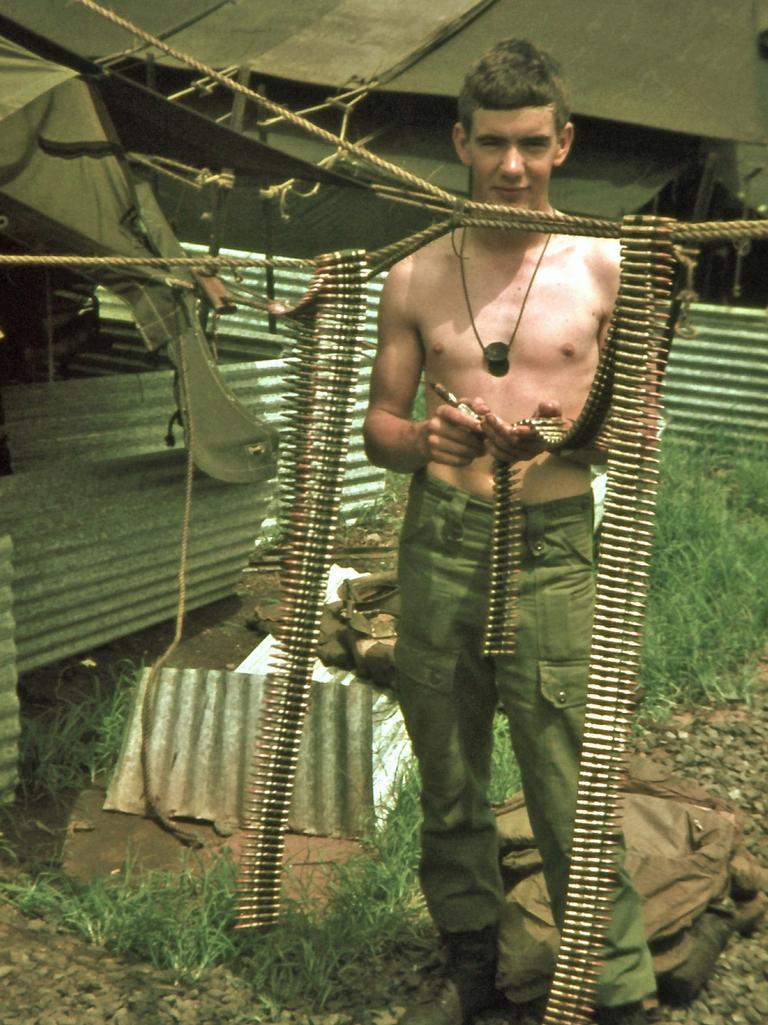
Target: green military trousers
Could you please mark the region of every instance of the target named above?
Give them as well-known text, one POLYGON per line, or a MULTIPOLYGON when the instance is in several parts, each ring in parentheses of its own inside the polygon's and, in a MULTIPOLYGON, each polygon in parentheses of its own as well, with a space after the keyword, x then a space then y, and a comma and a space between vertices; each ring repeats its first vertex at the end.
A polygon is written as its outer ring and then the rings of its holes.
MULTIPOLYGON (((398 698, 421 773, 423 818, 420 880, 430 912, 438 928, 449 932, 480 929, 499 920, 504 899, 495 820, 488 800, 494 715, 500 703, 507 714, 513 748, 520 767, 527 808, 541 856, 556 923, 563 921, 585 704, 594 596, 592 495, 588 494, 525 507, 516 650, 513 656, 490 658, 481 655, 488 590, 491 505, 420 471, 413 478, 398 554, 401 610, 395 654, 398 698)), ((597 997, 599 1005, 615 1005, 642 999, 655 992, 655 979, 645 939, 638 896, 620 866, 597 997)))

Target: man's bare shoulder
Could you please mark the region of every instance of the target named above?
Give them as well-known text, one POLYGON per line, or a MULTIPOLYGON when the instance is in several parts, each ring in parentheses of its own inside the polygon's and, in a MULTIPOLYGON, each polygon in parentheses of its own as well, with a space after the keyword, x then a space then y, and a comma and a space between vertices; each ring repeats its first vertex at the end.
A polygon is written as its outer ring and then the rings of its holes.
POLYGON ((618 274, 621 260, 621 251, 619 239, 603 238, 585 238, 579 239, 583 245, 583 256, 593 271, 599 275, 612 277, 618 274))
POLYGON ((393 265, 387 276, 385 287, 389 290, 402 290, 413 291, 421 295, 424 289, 432 289, 435 280, 440 280, 450 262, 455 259, 450 236, 444 236, 427 244, 393 265))
POLYGON ((575 236, 565 242, 566 256, 575 261, 588 273, 590 278, 601 291, 606 290, 613 298, 619 283, 621 257, 620 244, 617 239, 575 236))
POLYGON ((596 269, 601 267, 606 269, 619 267, 621 253, 619 239, 582 236, 573 236, 569 241, 574 253, 581 259, 587 261, 596 269))

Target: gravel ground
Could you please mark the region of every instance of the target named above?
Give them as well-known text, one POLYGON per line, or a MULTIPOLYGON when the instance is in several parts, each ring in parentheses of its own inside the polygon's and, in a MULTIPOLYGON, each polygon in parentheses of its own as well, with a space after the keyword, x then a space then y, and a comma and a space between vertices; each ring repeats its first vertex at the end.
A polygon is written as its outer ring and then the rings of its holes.
MULTIPOLYGON (((665 754, 679 774, 698 781, 713 794, 725 798, 738 805, 749 816, 745 825, 746 846, 768 869, 768 790, 766 786, 766 769, 768 765, 768 689, 765 685, 750 708, 734 706, 716 713, 702 712, 676 725, 670 725, 651 731, 640 746, 643 751, 665 754)), ((661 1021, 698 1025, 764 1025, 768 1022, 768 918, 748 937, 732 936, 706 988, 692 1004, 682 1008, 662 1008, 661 1021)))
MULTIPOLYGON (((23 918, 9 905, 0 904, 0 1025, 239 1025, 260 1021, 275 1025, 394 1025, 403 1006, 434 984, 436 955, 430 942, 421 950, 398 951, 398 957, 351 972, 343 993, 321 1013, 297 1005, 269 1018, 255 1018, 248 983, 223 967, 212 970, 196 983, 176 984, 172 976, 143 964, 127 964, 40 920, 23 918)), ((638 744, 639 750, 663 754, 680 774, 704 783, 713 793, 736 802, 750 815, 746 833, 748 847, 768 867, 768 793, 766 789, 766 753, 768 749, 768 686, 749 708, 734 706, 682 716, 649 730, 638 744)), ((688 1025, 762 1025, 768 1021, 768 922, 764 921, 751 937, 732 936, 705 991, 690 1005, 678 1008, 662 1007, 658 1020, 688 1025)), ((482 1025, 534 1025, 532 1014, 485 1014, 482 1025)))

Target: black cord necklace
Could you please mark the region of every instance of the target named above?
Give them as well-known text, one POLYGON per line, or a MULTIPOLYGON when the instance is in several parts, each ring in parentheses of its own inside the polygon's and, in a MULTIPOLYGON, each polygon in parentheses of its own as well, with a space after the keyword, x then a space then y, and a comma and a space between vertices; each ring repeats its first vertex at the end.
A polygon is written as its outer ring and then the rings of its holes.
POLYGON ((505 343, 500 341, 484 344, 478 333, 470 302, 464 266, 464 253, 466 234, 466 228, 463 228, 460 250, 456 251, 455 243, 452 235, 452 246, 459 259, 459 264, 462 286, 466 305, 472 329, 483 354, 484 359, 490 374, 497 377, 505 376, 509 369, 509 353, 516 336, 530 292, 550 240, 552 234, 547 235, 525 292, 517 318, 509 341, 505 343))

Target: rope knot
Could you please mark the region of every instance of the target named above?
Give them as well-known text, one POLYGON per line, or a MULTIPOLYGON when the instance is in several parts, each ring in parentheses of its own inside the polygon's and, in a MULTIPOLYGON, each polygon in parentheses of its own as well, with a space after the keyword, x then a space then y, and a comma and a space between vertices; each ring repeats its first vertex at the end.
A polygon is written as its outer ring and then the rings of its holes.
POLYGON ((467 203, 465 199, 457 199, 451 209, 449 220, 450 230, 453 231, 457 228, 462 226, 465 216, 467 203))

